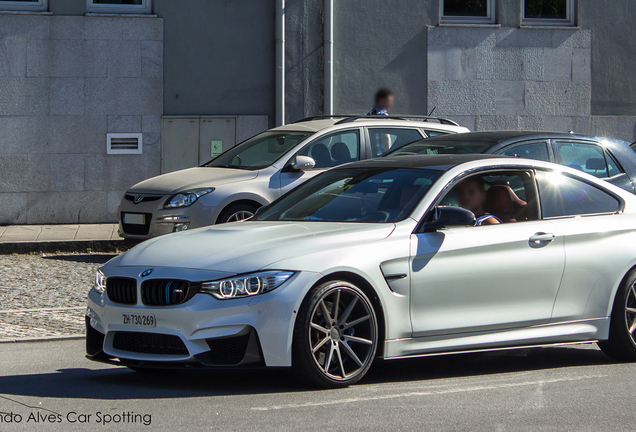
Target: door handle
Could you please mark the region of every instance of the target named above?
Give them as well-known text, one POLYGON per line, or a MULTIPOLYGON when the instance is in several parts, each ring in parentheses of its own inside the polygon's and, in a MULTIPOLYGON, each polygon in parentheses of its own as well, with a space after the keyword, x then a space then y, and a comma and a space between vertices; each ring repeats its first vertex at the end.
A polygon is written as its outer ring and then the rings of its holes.
POLYGON ((555 236, 553 233, 548 233, 538 232, 540 233, 536 233, 532 236, 529 238, 530 243, 537 244, 548 243, 554 240, 555 236))

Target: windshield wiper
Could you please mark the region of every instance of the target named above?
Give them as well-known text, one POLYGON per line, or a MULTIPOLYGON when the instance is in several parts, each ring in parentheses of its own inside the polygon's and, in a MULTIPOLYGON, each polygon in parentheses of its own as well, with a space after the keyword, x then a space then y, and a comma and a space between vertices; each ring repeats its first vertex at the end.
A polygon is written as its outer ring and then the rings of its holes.
POLYGON ((207 165, 207 167, 219 167, 223 168, 240 169, 247 169, 241 166, 233 165, 225 164, 227 165, 207 165))

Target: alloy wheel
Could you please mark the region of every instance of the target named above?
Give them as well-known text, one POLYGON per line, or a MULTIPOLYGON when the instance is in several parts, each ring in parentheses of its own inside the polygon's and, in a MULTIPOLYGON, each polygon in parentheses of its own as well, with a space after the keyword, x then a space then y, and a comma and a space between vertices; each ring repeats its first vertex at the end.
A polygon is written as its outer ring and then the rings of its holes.
POLYGON ((244 211, 239 211, 234 213, 230 215, 226 222, 236 222, 245 220, 250 218, 255 215, 252 212, 243 210, 244 211))
POLYGON ((636 282, 631 285, 626 297, 625 310, 625 318, 627 329, 630 335, 632 341, 636 346, 636 282))
POLYGON ((358 292, 343 286, 334 288, 324 293, 315 305, 311 315, 309 331, 309 338, 313 360, 322 372, 331 379, 341 381, 351 379, 362 372, 372 360, 377 342, 376 320, 371 306, 358 292))

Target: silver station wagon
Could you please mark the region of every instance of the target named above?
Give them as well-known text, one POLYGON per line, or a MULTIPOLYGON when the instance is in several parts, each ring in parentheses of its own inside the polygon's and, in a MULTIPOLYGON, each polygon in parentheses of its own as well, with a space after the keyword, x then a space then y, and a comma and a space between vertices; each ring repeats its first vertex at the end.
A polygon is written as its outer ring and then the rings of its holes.
POLYGON ((120 220, 119 234, 123 237, 142 240, 169 233, 220 223, 243 220, 252 216, 258 208, 269 203, 286 192, 327 169, 346 163, 380 156, 393 149, 424 138, 464 132, 469 130, 447 119, 418 117, 419 121, 406 117, 378 117, 337 116, 310 118, 269 130, 246 140, 202 166, 165 174, 140 182, 128 190, 123 199, 118 212, 120 220))

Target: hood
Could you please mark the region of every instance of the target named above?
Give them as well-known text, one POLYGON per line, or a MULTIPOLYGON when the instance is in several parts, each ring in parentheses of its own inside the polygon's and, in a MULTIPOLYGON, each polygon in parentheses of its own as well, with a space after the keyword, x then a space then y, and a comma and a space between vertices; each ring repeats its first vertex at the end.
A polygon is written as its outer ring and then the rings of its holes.
POLYGON ((203 167, 195 167, 165 174, 145 180, 133 186, 127 192, 136 193, 142 193, 165 194, 173 193, 200 188, 215 187, 219 185, 253 179, 258 176, 258 171, 245 170, 225 168, 203 167))
POLYGON ((389 236, 395 228, 395 224, 373 224, 317 222, 248 222, 217 225, 158 237, 140 244, 113 260, 112 264, 120 266, 173 267, 240 273, 255 271, 284 259, 355 244, 359 245, 380 240, 389 236))

